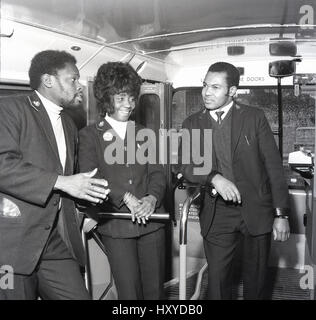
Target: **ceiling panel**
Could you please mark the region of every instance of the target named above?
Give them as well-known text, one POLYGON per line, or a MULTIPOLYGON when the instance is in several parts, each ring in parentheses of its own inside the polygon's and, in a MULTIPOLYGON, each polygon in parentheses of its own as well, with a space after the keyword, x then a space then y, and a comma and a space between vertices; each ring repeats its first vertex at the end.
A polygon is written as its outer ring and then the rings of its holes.
MULTIPOLYGON (((123 47, 134 51, 157 56, 163 56, 171 50, 176 47, 196 42, 211 40, 226 36, 238 36, 259 33, 269 33, 262 25, 275 24, 273 32, 282 36, 284 32, 291 32, 296 35, 301 29, 297 27, 280 28, 279 25, 299 24, 304 14, 304 5, 310 5, 310 1, 289 0, 137 0, 9 0, 1 0, 1 15, 15 20, 38 25, 76 36, 99 42, 123 47)), ((316 38, 314 30, 309 30, 309 36, 316 38)))

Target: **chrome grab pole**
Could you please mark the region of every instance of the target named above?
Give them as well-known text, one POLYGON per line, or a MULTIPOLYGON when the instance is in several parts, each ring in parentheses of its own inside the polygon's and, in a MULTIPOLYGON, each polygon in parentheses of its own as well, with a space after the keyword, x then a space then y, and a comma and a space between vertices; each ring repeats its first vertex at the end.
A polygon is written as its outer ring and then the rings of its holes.
MULTIPOLYGON (((98 215, 99 216, 102 218, 110 218, 127 219, 131 219, 131 213, 126 212, 99 212, 98 215)), ((170 219, 170 214, 168 213, 152 213, 154 214, 150 215, 149 219, 158 220, 166 220, 170 219)))
POLYGON ((187 236, 187 223, 189 211, 190 207, 194 200, 196 200, 200 195, 200 189, 192 195, 187 198, 184 203, 183 206, 180 219, 180 225, 179 248, 179 269, 180 267, 179 274, 179 300, 186 300, 186 258, 187 236))
MULTIPOLYGON (((98 245, 105 255, 107 255, 106 251, 102 242, 96 232, 97 225, 97 221, 92 218, 91 219, 87 213, 83 226, 83 231, 84 244, 87 255, 89 258, 89 253, 87 239, 85 235, 90 234, 96 243, 98 245)), ((105 219, 117 218, 120 219, 131 219, 131 213, 109 212, 101 212, 97 214, 105 219)), ((87 261, 86 275, 86 284, 89 291, 92 295, 91 269, 89 261, 87 261)), ((157 220, 166 220, 170 219, 170 213, 153 213, 150 217, 150 219, 157 220)), ((98 300, 102 300, 103 298, 114 285, 113 277, 111 274, 110 282, 98 300)))

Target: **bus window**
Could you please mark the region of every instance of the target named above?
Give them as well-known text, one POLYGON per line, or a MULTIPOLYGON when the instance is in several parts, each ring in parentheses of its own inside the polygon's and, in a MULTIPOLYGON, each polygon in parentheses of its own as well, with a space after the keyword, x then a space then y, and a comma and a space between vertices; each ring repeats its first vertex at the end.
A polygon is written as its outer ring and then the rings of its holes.
POLYGON ((30 94, 31 90, 28 86, 20 86, 22 87, 16 86, 4 85, 0 85, 0 98, 2 97, 6 97, 12 95, 30 94))
POLYGON ((190 115, 202 109, 203 107, 203 102, 201 94, 202 88, 193 88, 191 89, 186 89, 177 91, 173 96, 171 115, 172 128, 179 130, 182 128, 182 122, 190 115))
MULTIPOLYGON (((87 117, 86 112, 84 108, 84 105, 86 105, 86 99, 84 95, 84 98, 83 103, 79 106, 75 108, 65 108, 64 111, 71 117, 75 124, 78 130, 79 130, 85 126, 86 126, 87 122, 87 117)), ((20 86, 18 85, 0 85, 0 98, 2 97, 6 97, 12 95, 18 95, 31 94, 32 92, 31 88, 29 86, 25 85, 20 86)))
POLYGON ((155 132, 158 136, 160 125, 160 103, 159 96, 155 94, 144 94, 139 98, 139 103, 136 109, 135 110, 135 120, 147 128, 149 128, 155 132))
MULTIPOLYGON (((315 134, 315 108, 316 104, 315 97, 310 93, 303 93, 296 97, 293 88, 287 87, 282 89, 283 119, 283 164, 286 176, 289 186, 297 188, 304 187, 304 182, 298 174, 289 169, 288 162, 288 153, 295 151, 302 147, 313 152, 315 148, 314 144, 315 134)), ((278 103, 277 88, 255 87, 257 88, 245 88, 238 90, 236 101, 251 106, 263 109, 273 132, 278 146, 278 103)), ((203 101, 201 95, 202 88, 179 89, 173 96, 172 115, 172 127, 178 130, 181 129, 182 122, 185 118, 203 108, 203 101)))
MULTIPOLYGON (((287 180, 289 187, 304 188, 304 181, 299 175, 291 170, 288 165, 288 157, 289 153, 297 150, 301 147, 314 152, 315 128, 315 98, 309 93, 303 93, 296 97, 293 88, 282 88, 283 120, 283 164, 287 180)), ((276 89, 266 88, 252 88, 244 92, 238 94, 237 101, 247 105, 258 107, 263 109, 273 132, 275 133, 276 142, 278 145, 278 98, 276 89)))

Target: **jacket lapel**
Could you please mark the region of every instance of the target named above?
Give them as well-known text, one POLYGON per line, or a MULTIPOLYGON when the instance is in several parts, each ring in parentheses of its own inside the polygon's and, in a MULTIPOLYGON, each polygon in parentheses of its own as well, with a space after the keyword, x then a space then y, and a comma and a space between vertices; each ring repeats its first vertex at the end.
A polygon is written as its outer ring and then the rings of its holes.
POLYGON ((104 149, 108 144, 113 142, 115 138, 114 137, 114 130, 107 121, 103 118, 102 118, 96 123, 96 127, 100 141, 100 142, 104 149))
POLYGON ((208 109, 204 108, 201 112, 200 110, 200 114, 198 115, 199 123, 201 123, 201 129, 212 129, 212 119, 208 109))
MULTIPOLYGON (((126 133, 123 141, 116 132, 108 122, 103 118, 102 118, 96 123, 96 127, 100 144, 102 147, 102 154, 106 149, 106 148, 114 142, 116 143, 111 147, 116 148, 116 156, 119 164, 125 163, 125 161, 131 161, 131 162, 135 161, 135 153, 139 145, 136 145, 135 139, 129 139, 129 150, 135 150, 126 154, 127 148, 127 136, 132 137, 132 136, 136 137, 137 131, 141 128, 136 125, 134 127, 134 121, 128 121, 127 126, 126 133), (120 158, 123 157, 123 159, 120 158)), ((105 165, 107 162, 105 159, 105 165)))
POLYGON ((35 115, 36 114, 39 120, 39 125, 44 134, 47 138, 47 139, 56 158, 58 165, 59 163, 60 168, 62 168, 59 157, 57 144, 56 140, 51 123, 51 122, 45 108, 37 94, 34 91, 28 98, 31 107, 36 111, 35 115))
POLYGON ((244 117, 242 116, 243 110, 238 104, 234 103, 232 113, 232 122, 231 137, 232 141, 231 146, 232 157, 233 157, 238 143, 240 138, 241 133, 244 123, 244 117))

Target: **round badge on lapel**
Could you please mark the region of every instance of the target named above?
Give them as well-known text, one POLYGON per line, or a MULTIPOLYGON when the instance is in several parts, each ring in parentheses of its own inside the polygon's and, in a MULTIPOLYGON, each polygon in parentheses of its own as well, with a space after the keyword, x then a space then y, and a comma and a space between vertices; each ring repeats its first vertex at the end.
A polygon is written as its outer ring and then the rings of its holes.
POLYGON ((103 136, 104 141, 111 141, 113 138, 113 134, 110 132, 108 131, 104 133, 103 136))

